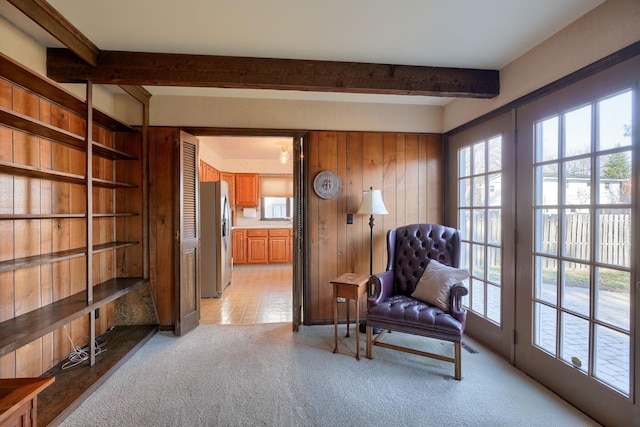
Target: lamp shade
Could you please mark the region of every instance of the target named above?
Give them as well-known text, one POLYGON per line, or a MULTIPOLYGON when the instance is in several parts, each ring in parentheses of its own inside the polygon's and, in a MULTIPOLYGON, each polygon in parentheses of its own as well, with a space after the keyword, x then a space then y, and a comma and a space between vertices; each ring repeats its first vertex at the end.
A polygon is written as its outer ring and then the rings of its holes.
POLYGON ((383 201, 380 190, 375 190, 371 189, 363 191, 361 203, 359 208, 356 214, 368 214, 372 215, 377 214, 389 214, 385 207, 383 201))

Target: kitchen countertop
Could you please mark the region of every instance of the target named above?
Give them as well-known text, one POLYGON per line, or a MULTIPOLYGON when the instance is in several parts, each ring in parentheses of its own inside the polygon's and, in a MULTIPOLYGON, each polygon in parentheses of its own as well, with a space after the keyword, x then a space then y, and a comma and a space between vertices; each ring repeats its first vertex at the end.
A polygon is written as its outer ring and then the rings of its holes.
POLYGON ((239 229, 292 229, 292 224, 274 224, 272 225, 242 225, 232 226, 232 230, 239 229))

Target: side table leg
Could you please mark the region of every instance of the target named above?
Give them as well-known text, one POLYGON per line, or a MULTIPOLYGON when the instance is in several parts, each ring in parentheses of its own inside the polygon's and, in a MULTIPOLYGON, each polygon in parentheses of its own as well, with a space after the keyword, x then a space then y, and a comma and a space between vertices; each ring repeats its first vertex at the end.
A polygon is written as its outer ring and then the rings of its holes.
POLYGON ((355 323, 356 345, 356 359, 360 361, 359 354, 360 347, 359 340, 360 335, 359 332, 359 299, 360 298, 356 297, 355 302, 355 312, 356 310, 355 319, 355 323))
POLYGON ((334 287, 334 336, 335 346, 333 352, 333 353, 337 353, 338 351, 338 304, 337 299, 335 295, 335 284, 334 287))
POLYGON ((347 298, 345 302, 346 304, 346 315, 347 319, 346 324, 347 329, 345 337, 350 337, 349 331, 350 307, 350 300, 347 298))

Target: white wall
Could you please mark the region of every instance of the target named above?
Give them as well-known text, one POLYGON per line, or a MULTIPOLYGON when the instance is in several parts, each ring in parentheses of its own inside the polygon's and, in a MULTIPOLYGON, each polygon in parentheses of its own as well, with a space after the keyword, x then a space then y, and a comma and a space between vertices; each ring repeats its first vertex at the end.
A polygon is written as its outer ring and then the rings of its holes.
POLYGON ((499 96, 491 100, 457 99, 446 106, 443 117, 443 131, 448 131, 546 85, 633 43, 640 40, 640 0, 608 0, 601 5, 574 22, 505 67, 500 72, 501 87, 499 96))
POLYGON ((181 126, 200 126, 246 128, 376 131, 430 133, 442 133, 442 107, 412 105, 336 102, 268 99, 225 98, 157 95, 151 98, 150 125, 181 126))
MULTIPOLYGON (((16 62, 24 66, 46 78, 46 48, 2 17, 0 17, 0 53, 12 58, 16 62)), ((104 112, 129 124, 141 124, 141 106, 137 101, 133 101, 138 106, 128 106, 127 111, 130 119, 133 113, 137 112, 136 123, 134 123, 117 114, 116 99, 113 93, 108 90, 104 87, 96 85, 93 89, 93 102, 94 106, 104 112)), ((84 84, 63 84, 58 86, 60 86, 80 99, 84 100, 86 97, 86 89, 84 84)), ((124 104, 130 104, 131 101, 123 101, 124 104)), ((127 98, 132 98, 127 95, 127 98)))

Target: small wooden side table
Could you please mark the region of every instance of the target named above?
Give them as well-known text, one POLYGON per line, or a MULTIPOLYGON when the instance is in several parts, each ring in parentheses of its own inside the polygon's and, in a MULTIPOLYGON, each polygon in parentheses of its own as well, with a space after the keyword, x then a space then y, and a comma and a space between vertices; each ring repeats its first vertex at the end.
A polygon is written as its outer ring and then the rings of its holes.
POLYGON ((337 299, 341 297, 347 299, 347 313, 347 331, 345 337, 349 337, 349 299, 355 300, 355 307, 356 313, 355 317, 356 331, 356 359, 360 361, 359 354, 360 347, 358 330, 359 320, 359 303, 360 297, 366 293, 368 283, 370 276, 353 273, 346 273, 332 280, 333 287, 334 309, 334 334, 335 344, 334 353, 338 353, 338 303, 337 299))

